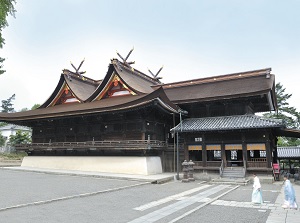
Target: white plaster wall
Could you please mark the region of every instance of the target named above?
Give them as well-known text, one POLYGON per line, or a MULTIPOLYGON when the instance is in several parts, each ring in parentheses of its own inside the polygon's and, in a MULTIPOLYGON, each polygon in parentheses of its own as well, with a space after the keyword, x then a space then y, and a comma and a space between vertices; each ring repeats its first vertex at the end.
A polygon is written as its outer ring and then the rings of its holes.
POLYGON ((102 156, 104 157, 96 156, 28 156, 23 159, 21 167, 45 168, 50 169, 75 170, 84 171, 90 171, 110 173, 137 174, 143 175, 156 174, 162 173, 162 166, 160 157, 136 157, 132 156, 128 157, 112 156, 102 156))

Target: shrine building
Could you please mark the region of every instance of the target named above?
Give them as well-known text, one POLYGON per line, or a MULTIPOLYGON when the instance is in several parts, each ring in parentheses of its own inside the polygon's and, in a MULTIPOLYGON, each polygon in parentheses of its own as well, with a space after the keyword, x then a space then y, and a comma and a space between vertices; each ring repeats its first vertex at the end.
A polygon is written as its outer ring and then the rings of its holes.
POLYGON ((37 109, 28 111, 12 113, 0 113, 0 121, 32 128, 32 143, 17 145, 16 150, 25 152, 29 155, 23 159, 22 166, 44 168, 140 174, 152 174, 175 171, 177 151, 177 146, 179 151, 179 162, 192 159, 195 163, 195 169, 200 171, 221 173, 229 167, 235 167, 241 170, 241 175, 245 176, 252 172, 272 172, 272 163, 277 163, 277 136, 300 137, 300 131, 286 128, 285 123, 281 120, 269 119, 255 114, 261 112, 277 111, 277 104, 275 90, 275 75, 271 74, 270 68, 163 84, 157 74, 151 76, 137 70, 124 60, 112 59, 106 74, 102 80, 94 80, 84 75, 79 70, 82 64, 74 72, 67 69, 63 70, 57 85, 50 97, 37 109))

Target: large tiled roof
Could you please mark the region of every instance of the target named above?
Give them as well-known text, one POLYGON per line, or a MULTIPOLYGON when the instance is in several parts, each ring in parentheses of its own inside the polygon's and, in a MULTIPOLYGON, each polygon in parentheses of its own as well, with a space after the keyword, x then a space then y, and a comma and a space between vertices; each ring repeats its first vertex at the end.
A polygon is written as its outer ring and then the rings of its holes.
POLYGON ((270 93, 270 104, 271 102, 276 109, 276 101, 274 89, 275 77, 273 74, 270 74, 271 70, 270 68, 266 68, 268 69, 263 69, 245 72, 231 74, 198 79, 173 83, 170 83, 162 85, 167 95, 173 103, 180 104, 184 103, 197 102, 208 101, 222 99, 229 99, 252 96, 259 96, 270 93))
POLYGON ((277 151, 278 158, 300 158, 300 147, 279 147, 278 146, 277 151))
POLYGON ((192 118, 184 119, 181 124, 179 124, 170 131, 176 131, 189 132, 213 131, 224 130, 247 129, 268 128, 278 128, 285 127, 282 120, 272 119, 262 117, 254 115, 241 115, 237 116, 230 116, 214 117, 196 118, 192 118))

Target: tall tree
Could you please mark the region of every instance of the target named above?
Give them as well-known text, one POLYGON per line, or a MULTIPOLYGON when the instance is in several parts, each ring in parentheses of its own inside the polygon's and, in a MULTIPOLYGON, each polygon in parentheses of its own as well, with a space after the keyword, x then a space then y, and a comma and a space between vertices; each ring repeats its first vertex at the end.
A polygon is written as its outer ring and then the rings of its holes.
MULTIPOLYGON (((297 111, 295 107, 290 106, 288 101, 292 96, 292 94, 289 94, 285 92, 286 90, 281 83, 277 83, 275 87, 275 89, 277 101, 278 108, 276 112, 268 113, 267 113, 263 115, 269 118, 282 119, 285 123, 288 128, 299 129, 300 129, 300 112, 297 111)), ((300 145, 300 140, 296 138, 280 137, 279 136, 278 145, 281 146, 291 146, 300 145)))
MULTIPOLYGON (((2 31, 4 28, 8 26, 7 17, 9 14, 15 17, 15 13, 16 11, 14 7, 14 6, 16 3, 16 1, 14 0, 0 0, 0 48, 2 48, 5 43, 5 40, 2 35, 2 31)), ((6 71, 2 69, 3 67, 3 63, 5 59, 0 57, 0 75, 4 73, 6 71)))
POLYGON ((4 136, 3 136, 1 132, 0 133, 0 147, 5 145, 6 140, 4 136))
POLYGON ((11 97, 6 100, 2 100, 2 106, 1 104, 2 109, 2 113, 3 112, 7 113, 14 112, 13 103, 11 102, 15 99, 15 95, 14 93, 11 97))

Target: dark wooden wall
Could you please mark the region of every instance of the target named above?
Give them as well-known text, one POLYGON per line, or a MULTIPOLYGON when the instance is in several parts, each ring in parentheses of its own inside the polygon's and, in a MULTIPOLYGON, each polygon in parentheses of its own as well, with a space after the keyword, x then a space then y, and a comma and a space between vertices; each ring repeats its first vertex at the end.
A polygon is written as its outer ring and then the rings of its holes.
POLYGON ((112 113, 95 115, 71 117, 64 117, 59 119, 47 120, 36 122, 33 126, 33 130, 32 139, 34 143, 63 142, 72 142, 97 141, 105 140, 109 141, 120 140, 147 140, 149 136, 151 140, 157 140, 164 141, 168 140, 169 132, 173 125, 173 115, 165 112, 153 106, 150 106, 146 108, 134 111, 112 113))

